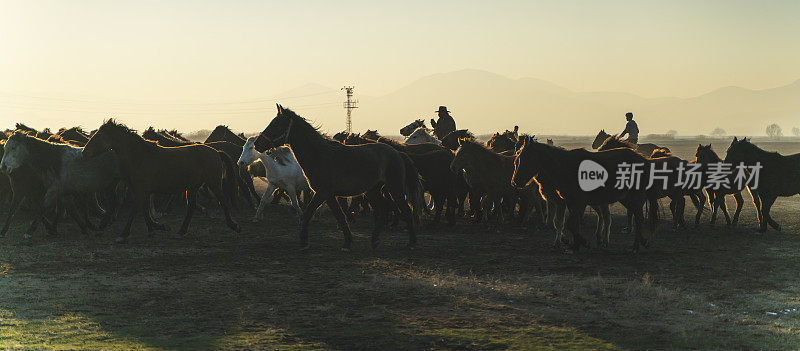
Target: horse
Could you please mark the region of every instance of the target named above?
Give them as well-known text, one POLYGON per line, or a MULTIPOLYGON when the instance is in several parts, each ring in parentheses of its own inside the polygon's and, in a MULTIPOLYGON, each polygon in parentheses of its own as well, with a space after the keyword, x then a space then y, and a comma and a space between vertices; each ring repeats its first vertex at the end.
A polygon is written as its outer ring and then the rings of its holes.
POLYGON ((406 137, 410 136, 412 132, 421 127, 427 129, 427 128, 423 119, 417 119, 404 127, 400 129, 400 134, 405 137, 406 137))
MULTIPOLYGON (((711 225, 715 225, 718 209, 722 209, 727 224, 735 226, 738 222, 739 218, 744 202, 742 194, 746 187, 720 187, 716 190, 706 186, 709 202, 712 210, 711 221, 711 225), (733 195, 737 206, 732 219, 729 215, 725 199, 725 195, 733 195)), ((705 145, 699 144, 696 150, 696 159, 692 162, 701 164, 700 169, 703 174, 703 181, 705 187, 706 185, 708 176, 710 164, 716 164, 724 162, 712 148, 711 144, 705 145)), ((757 213, 757 218, 760 225, 763 221, 762 208, 757 188, 747 187, 752 199, 757 213)), ((727 178, 728 183, 734 183, 735 174, 730 174, 727 178)))
POLYGON ((412 159, 422 178, 422 182, 424 187, 431 195, 433 201, 435 213, 430 225, 432 227, 437 225, 440 219, 442 211, 446 205, 447 208, 445 216, 449 225, 455 225, 455 212, 465 200, 467 193, 467 185, 464 179, 459 173, 453 172, 450 168, 454 155, 450 150, 444 149, 422 153, 410 153, 407 155, 412 159))
POLYGON ((377 140, 382 137, 377 131, 378 130, 370 130, 368 129, 362 136, 365 138, 372 140, 377 140))
MULTIPOLYGON (((93 230, 98 229, 89 220, 86 205, 89 196, 94 199, 94 193, 115 187, 120 179, 118 158, 114 151, 110 151, 91 159, 84 158, 80 148, 65 144, 52 143, 20 132, 15 134, 8 140, 0 167, 6 174, 11 174, 24 165, 28 165, 34 176, 42 181, 45 186, 43 201, 31 227, 25 236, 30 236, 45 213, 54 210, 58 207, 64 207, 80 227, 82 233, 86 235, 87 227, 93 230), (82 211, 83 219, 76 211, 82 211)), ((51 233, 56 232, 56 225, 45 223, 51 233)))
POLYGON ((397 151, 410 154, 413 153, 417 154, 443 150, 444 148, 435 143, 420 143, 416 144, 402 143, 386 137, 379 137, 376 141, 361 137, 356 134, 348 137, 349 143, 346 140, 345 144, 351 145, 362 144, 368 141, 372 141, 386 144, 393 147, 397 151))
POLYGON ((459 145, 459 140, 464 139, 471 140, 475 140, 474 135, 470 131, 466 129, 456 130, 450 133, 441 139, 441 146, 445 147, 454 151, 458 149, 459 145))
MULTIPOLYGON (((583 149, 568 150, 536 142, 528 142, 523 145, 516 157, 512 183, 516 186, 527 184, 533 179, 540 180, 554 186, 563 198, 569 211, 569 215, 566 220, 566 227, 573 235, 572 250, 577 251, 583 246, 588 246, 580 234, 580 220, 587 205, 599 206, 601 210, 597 220, 603 219, 605 230, 608 234, 606 220, 610 225, 610 215, 607 211, 610 204, 619 202, 629 211, 633 213, 635 238, 632 251, 637 252, 640 246, 647 246, 647 242, 641 233, 644 222, 643 206, 648 200, 644 187, 617 188, 614 183, 621 171, 617 166, 623 163, 632 164, 643 164, 645 169, 643 176, 647 179, 648 160, 641 155, 629 149, 622 148, 599 152, 590 152, 583 149), (590 191, 584 191, 578 184, 579 165, 587 159, 603 167, 609 175, 602 186, 590 191)), ((649 206, 658 206, 657 202, 651 202, 649 206)), ((654 222, 650 222, 650 230, 654 229, 654 222)), ((597 230, 599 242, 601 231, 597 230)))
POLYGON ((58 135, 64 140, 73 142, 77 145, 82 147, 87 143, 89 139, 89 135, 88 135, 79 127, 71 127, 73 128, 64 129, 63 131, 59 131, 58 135))
POLYGON ((734 137, 726 153, 725 163, 730 163, 736 166, 742 164, 749 166, 760 165, 757 183, 750 189, 757 188, 761 211, 761 220, 758 232, 763 233, 767 231, 767 223, 779 232, 782 227, 771 217, 770 212, 772 206, 777 197, 786 197, 800 194, 800 154, 782 155, 776 152, 771 152, 764 150, 753 144, 747 138, 739 139, 734 137))
POLYGON ((515 150, 518 139, 516 136, 517 127, 515 127, 515 132, 507 131, 501 134, 496 132, 487 142, 487 146, 493 151, 499 153, 504 152, 510 150, 515 150))
POLYGON ((173 138, 183 141, 190 141, 181 134, 177 129, 173 129, 171 130, 160 130, 159 132, 163 133, 173 138))
POLYGON ((209 135, 204 142, 205 143, 216 141, 227 141, 243 147, 246 142, 246 138, 233 132, 225 125, 218 125, 209 135))
POLYGON ((196 144, 195 142, 185 141, 180 140, 172 137, 167 134, 162 132, 157 132, 151 125, 142 133, 142 137, 147 140, 155 142, 160 146, 169 147, 175 147, 196 144))
MULTIPOLYGON (((4 184, 11 194, 11 198, 10 207, 5 219, 3 228, 0 231, 0 237, 4 237, 8 231, 12 220, 23 201, 27 199, 30 201, 34 208, 41 208, 41 204, 43 199, 45 186, 43 180, 39 178, 32 168, 29 164, 23 164, 10 175, 0 169, 0 175, 7 183, 4 184)), ((0 160, 5 154, 5 143, 0 143, 0 160)), ((34 232, 34 222, 33 221, 25 233, 34 232)), ((45 222, 46 226, 49 223, 45 222)))
MULTIPOLYGON (((647 156, 651 161, 651 167, 661 170, 665 169, 670 171, 666 181, 660 180, 647 190, 647 195, 655 200, 665 197, 670 197, 670 209, 673 216, 673 231, 679 227, 685 227, 684 214, 685 204, 685 200, 684 196, 689 196, 696 209, 695 222, 695 227, 699 226, 699 221, 702 215, 703 207, 706 197, 703 193, 702 187, 693 188, 680 186, 682 179, 677 178, 679 175, 677 171, 679 168, 690 169, 688 161, 673 156, 668 148, 659 148, 654 150, 651 154, 647 156)), ((637 145, 621 139, 617 136, 611 136, 604 141, 597 151, 604 151, 619 148, 623 148, 635 150, 637 145)), ((628 223, 630 228, 632 218, 629 212, 628 223)), ((658 215, 651 212, 654 217, 658 215)))
POLYGON ((425 127, 420 127, 415 130, 406 138, 405 143, 408 144, 421 144, 425 143, 434 144, 440 144, 440 140, 430 134, 430 131, 425 127))
POLYGON ((350 133, 349 133, 345 131, 340 131, 342 132, 337 132, 332 138, 332 139, 341 143, 343 143, 350 133))
POLYGON ((336 197, 351 197, 366 193, 371 203, 375 205, 375 228, 372 233, 372 247, 376 248, 379 243, 379 234, 384 228, 386 220, 385 210, 378 199, 382 189, 388 193, 408 225, 409 241, 407 246, 412 249, 416 244, 416 232, 423 204, 422 185, 417 171, 409 157, 382 143, 370 143, 362 145, 348 146, 326 138, 304 118, 278 104, 276 116, 254 141, 255 148, 260 152, 285 144, 290 146, 306 175, 314 194, 303 212, 300 239, 303 250, 308 248, 308 226, 311 218, 323 202, 327 204, 336 218, 344 236, 343 250, 350 250, 352 235, 347 219, 336 197))
MULTIPOLYGON (((632 149, 646 157, 650 156, 654 150, 659 149, 664 149, 669 151, 669 148, 660 146, 650 143, 643 143, 635 144, 629 143, 634 146, 632 149)), ((600 130, 597 135, 592 144, 592 149, 597 149, 608 139, 613 136, 609 134, 604 131, 605 130, 600 130)))
POLYGON ((15 131, 20 131, 27 134, 34 136, 35 136, 39 133, 36 129, 32 128, 29 127, 22 123, 16 123, 15 126, 15 131))
POLYGON ((228 205, 234 195, 235 184, 232 160, 224 153, 202 144, 195 144, 177 147, 163 147, 154 142, 146 140, 125 125, 110 119, 102 124, 83 149, 82 154, 87 157, 95 157, 112 148, 119 156, 122 175, 130 187, 134 202, 129 218, 121 235, 117 238, 117 242, 124 243, 128 239, 132 223, 138 211, 142 211, 150 236, 157 230, 168 230, 167 226, 156 222, 149 216, 149 195, 155 193, 174 193, 185 190, 187 200, 184 220, 178 232, 182 236, 186 234, 195 208, 198 189, 204 185, 210 189, 223 210, 227 226, 236 232, 240 232, 241 228, 230 216, 228 205))
POLYGON ((271 201, 273 194, 277 188, 283 189, 288 195, 292 205, 295 209, 298 216, 298 221, 302 216, 302 211, 299 205, 298 197, 301 191, 310 191, 308 181, 305 176, 293 153, 289 147, 282 146, 268 150, 263 153, 259 152, 255 149, 254 144, 256 137, 249 137, 245 145, 243 151, 237 162, 240 168, 253 164, 256 160, 260 160, 265 169, 265 177, 268 183, 267 188, 262 197, 252 221, 257 222, 260 220, 265 204, 271 201))
MULTIPOLYGON (((503 212, 502 199, 507 199, 509 204, 516 204, 516 198, 519 194, 526 199, 531 192, 520 194, 517 189, 512 186, 511 181, 514 170, 514 157, 505 156, 492 151, 482 144, 466 139, 462 139, 449 168, 458 175, 463 171, 479 182, 481 188, 485 194, 481 202, 484 220, 494 207, 495 215, 494 222, 498 226, 503 225, 503 212)), ((540 214, 542 211, 541 207, 537 206, 540 214)), ((524 219, 526 213, 521 215, 524 219)), ((515 206, 510 206, 512 211, 515 206)), ((472 186, 473 182, 467 182, 472 186)), ((537 188, 535 194, 539 193, 537 188)), ((519 190, 525 192, 527 190, 519 190)))
MULTIPOLYGON (((521 134, 518 138, 513 148, 515 152, 519 150, 525 142, 531 142, 536 141, 535 135, 525 134, 521 134)), ((549 143, 548 143, 548 145, 553 145, 549 143)))

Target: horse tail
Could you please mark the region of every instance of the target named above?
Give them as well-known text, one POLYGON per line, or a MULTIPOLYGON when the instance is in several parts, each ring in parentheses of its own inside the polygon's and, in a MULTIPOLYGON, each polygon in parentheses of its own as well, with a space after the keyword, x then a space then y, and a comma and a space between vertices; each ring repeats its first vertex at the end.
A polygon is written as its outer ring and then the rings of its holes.
POLYGON ((221 151, 217 151, 223 163, 222 185, 222 189, 225 197, 232 207, 237 208, 236 200, 237 184, 237 178, 232 159, 225 153, 221 151))
POLYGON ((420 228, 422 221, 422 212, 426 204, 424 198, 424 189, 419 172, 413 161, 406 153, 400 152, 400 153, 405 165, 406 194, 412 208, 412 220, 415 227, 420 228))

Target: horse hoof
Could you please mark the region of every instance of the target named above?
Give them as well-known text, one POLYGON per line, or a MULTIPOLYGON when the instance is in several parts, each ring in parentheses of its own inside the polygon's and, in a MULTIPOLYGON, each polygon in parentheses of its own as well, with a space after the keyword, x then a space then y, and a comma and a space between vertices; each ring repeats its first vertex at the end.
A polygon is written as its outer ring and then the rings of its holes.
POLYGON ((25 233, 23 236, 23 239, 30 239, 32 237, 29 233, 25 233))
POLYGON ((127 243, 127 241, 128 241, 126 237, 118 236, 115 240, 116 243, 123 244, 127 243))
POLYGON ((306 250, 310 249, 310 244, 307 243, 303 245, 303 246, 298 250, 302 252, 304 251, 308 251, 306 250))
POLYGON ((348 247, 342 247, 339 249, 343 252, 349 252, 352 250, 348 247))
POLYGON ((408 244, 407 246, 406 244, 406 249, 407 249, 411 251, 413 251, 415 249, 415 245, 408 244))

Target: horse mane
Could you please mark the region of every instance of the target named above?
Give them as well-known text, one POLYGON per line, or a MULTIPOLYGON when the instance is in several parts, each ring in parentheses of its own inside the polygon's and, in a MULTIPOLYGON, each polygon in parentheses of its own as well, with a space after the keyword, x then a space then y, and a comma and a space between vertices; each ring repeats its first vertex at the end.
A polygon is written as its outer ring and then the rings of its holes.
POLYGON ((34 129, 29 127, 22 123, 16 123, 15 126, 16 129, 28 132, 38 132, 34 129))
POLYGON ((620 138, 619 136, 614 135, 607 138, 601 145, 597 150, 607 150, 619 148, 629 148, 634 150, 638 147, 636 145, 620 138))
POLYGON ((110 118, 104 122, 98 130, 105 128, 111 128, 122 132, 129 135, 135 140, 141 144, 146 146, 148 151, 153 151, 157 150, 159 146, 158 146, 157 142, 148 140, 139 135, 137 131, 120 122, 117 122, 114 118, 110 118))
POLYGON ((743 145, 751 149, 751 150, 761 154, 779 158, 786 157, 775 151, 769 151, 762 149, 756 145, 751 142, 749 138, 741 138, 736 143, 740 145, 743 145))
POLYGON ((300 130, 318 137, 326 142, 340 145, 344 145, 334 140, 333 140, 324 133, 320 131, 321 127, 312 125, 307 119, 297 114, 289 108, 282 107, 282 111, 281 115, 285 115, 292 121, 294 121, 292 128, 298 127, 298 122, 302 128, 300 130))
POLYGON ((649 158, 653 158, 666 157, 672 156, 671 151, 665 148, 657 148, 656 150, 655 148, 649 158))

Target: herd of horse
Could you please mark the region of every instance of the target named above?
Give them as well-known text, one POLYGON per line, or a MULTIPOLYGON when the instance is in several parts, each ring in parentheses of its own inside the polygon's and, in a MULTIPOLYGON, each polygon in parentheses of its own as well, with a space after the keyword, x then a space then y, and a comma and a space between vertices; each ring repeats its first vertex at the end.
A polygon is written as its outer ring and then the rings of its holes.
POLYGON ((645 233, 655 230, 659 217, 659 200, 669 201, 673 229, 685 227, 684 212, 687 196, 696 209, 694 225, 698 226, 707 203, 713 224, 720 208, 728 224, 737 224, 743 205, 742 191, 750 192, 759 220, 758 232, 765 232, 768 226, 781 230, 769 212, 777 197, 800 194, 800 154, 786 156, 760 149, 748 139, 733 139, 723 160, 709 145, 698 145, 694 161, 675 157, 668 148, 652 144, 632 144, 600 130, 591 147, 595 150, 559 148, 551 139, 540 143, 533 135, 521 134, 518 127, 493 134, 486 143, 478 141, 468 129, 456 129, 451 117, 445 116, 428 128, 424 120, 416 120, 400 129, 404 142, 382 136, 372 129, 362 134, 340 132, 329 138, 292 110, 277 104, 277 114, 262 132, 249 138, 220 125, 202 142, 189 141, 176 131, 148 129, 140 133, 110 118, 91 133, 77 127, 38 131, 21 124, 0 134, 0 198, 9 204, 0 236, 5 236, 18 209, 24 205, 34 214, 24 236, 33 235, 41 221, 49 235, 58 234, 58 221, 68 215, 83 232, 100 231, 114 222, 124 208, 129 214, 117 242, 127 242, 134 219, 142 214, 149 234, 170 229, 158 220, 159 214, 185 199, 185 216, 177 234, 186 235, 196 208, 207 213, 214 207, 223 213, 226 225, 235 232, 242 230, 231 214, 243 202, 255 210, 252 221, 261 221, 265 206, 287 198, 298 215, 301 248, 309 248, 309 224, 323 202, 330 210, 344 236, 343 250, 351 249, 352 235, 349 222, 369 211, 375 220, 370 240, 373 248, 379 246, 381 233, 390 225, 406 222, 409 248, 415 247, 420 230, 438 225, 443 211, 449 226, 462 216, 495 232, 512 221, 555 232, 554 245, 574 252, 591 245, 580 233, 587 206, 597 214, 596 247, 608 246, 611 229, 610 205, 620 203, 628 213, 627 229, 633 234, 633 251, 648 245, 645 233), (751 165, 760 164, 760 183, 720 188, 710 187, 706 176, 699 178, 700 188, 686 188, 672 175, 657 187, 615 188, 619 164, 643 164, 645 177, 651 169, 695 167, 702 169, 719 162, 751 165), (578 175, 580 165, 588 160, 610 171, 605 185, 587 192, 580 187, 578 175), (254 188, 254 176, 267 181, 266 191, 260 196, 254 188), (731 220, 724 199, 733 194, 737 207, 731 220))

